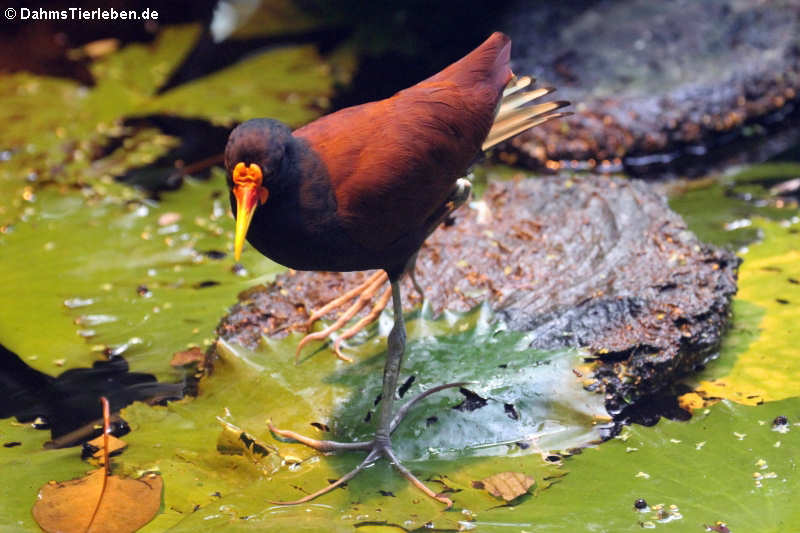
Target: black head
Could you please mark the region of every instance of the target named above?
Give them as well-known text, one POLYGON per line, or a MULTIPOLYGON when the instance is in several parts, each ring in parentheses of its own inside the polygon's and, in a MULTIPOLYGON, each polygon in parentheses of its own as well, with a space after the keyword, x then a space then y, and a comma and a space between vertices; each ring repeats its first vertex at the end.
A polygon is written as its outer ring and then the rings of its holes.
POLYGON ((243 163, 246 167, 254 163, 260 167, 264 180, 263 185, 269 189, 275 185, 274 181, 281 173, 287 146, 292 140, 292 132, 285 124, 273 119, 260 118, 246 121, 235 128, 230 134, 225 151, 225 165, 228 172, 229 185, 232 185, 232 172, 238 163, 243 163))
POLYGON ((225 162, 228 182, 236 215, 236 223, 234 249, 235 259, 239 260, 244 241, 257 207, 267 202, 271 194, 286 186, 283 178, 288 164, 286 154, 292 135, 288 127, 278 121, 270 119, 254 119, 241 124, 231 132, 225 151, 225 162))

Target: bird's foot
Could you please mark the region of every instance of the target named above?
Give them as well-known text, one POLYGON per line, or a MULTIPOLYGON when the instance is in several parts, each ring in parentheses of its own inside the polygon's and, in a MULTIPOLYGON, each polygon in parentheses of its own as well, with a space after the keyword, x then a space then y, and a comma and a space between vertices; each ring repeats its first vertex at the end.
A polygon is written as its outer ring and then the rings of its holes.
POLYGON ((355 468, 324 488, 297 500, 291 501, 272 501, 273 504, 286 505, 293 505, 305 503, 325 494, 348 482, 364 469, 372 464, 381 457, 385 457, 410 483, 431 498, 445 504, 449 509, 453 504, 452 500, 436 493, 428 487, 400 462, 393 450, 390 437, 410 409, 417 403, 428 396, 447 388, 465 386, 467 382, 457 382, 437 386, 418 394, 399 409, 392 418, 387 431, 382 432, 378 431, 372 440, 349 443, 309 438, 292 431, 277 429, 270 423, 269 428, 272 433, 282 438, 294 440, 322 452, 349 451, 365 451, 369 452, 363 461, 355 468), (376 436, 382 433, 384 437, 376 436))
MULTIPOLYGON (((360 311, 365 308, 380 289, 388 280, 388 275, 381 269, 368 278, 365 282, 335 299, 314 312, 307 321, 308 328, 317 320, 332 310, 342 307, 350 302, 355 300, 334 323, 323 330, 306 335, 297 346, 295 357, 296 362, 299 357, 300 352, 305 345, 314 340, 321 340, 329 337, 334 333, 342 329, 346 323, 360 311)), ((388 303, 391 293, 391 289, 387 288, 374 304, 369 313, 348 329, 343 332, 334 342, 333 349, 337 357, 347 362, 352 362, 351 358, 344 355, 341 350, 342 342, 352 337, 376 320, 388 303)))
POLYGON ((391 446, 391 441, 381 442, 374 440, 368 454, 358 466, 335 481, 315 492, 293 501, 270 501, 270 503, 278 505, 295 505, 308 502, 330 492, 346 483, 352 479, 367 467, 371 465, 383 455, 409 482, 428 496, 433 499, 445 504, 449 509, 453 504, 452 500, 433 491, 420 480, 406 467, 398 459, 391 446))

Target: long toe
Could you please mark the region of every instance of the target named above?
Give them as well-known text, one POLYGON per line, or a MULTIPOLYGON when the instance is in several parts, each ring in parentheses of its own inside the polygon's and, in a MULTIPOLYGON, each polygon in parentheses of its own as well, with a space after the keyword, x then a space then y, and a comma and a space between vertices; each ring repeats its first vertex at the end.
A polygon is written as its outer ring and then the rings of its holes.
POLYGON ((387 287, 383 294, 375 303, 369 313, 362 318, 354 325, 340 335, 336 340, 333 347, 334 351, 339 358, 352 363, 352 359, 341 353, 341 344, 346 340, 354 336, 371 324, 376 321, 381 312, 385 309, 391 296, 391 288, 387 287))
MULTIPOLYGON (((323 330, 306 335, 298 344, 295 355, 296 363, 303 347, 313 340, 320 340, 327 339, 345 326, 347 322, 367 306, 372 299, 389 278, 384 271, 379 271, 374 274, 364 283, 328 304, 313 314, 309 320, 309 323, 338 307, 342 307, 350 301, 355 300, 342 314, 335 322, 323 330)), ((367 316, 350 329, 346 330, 343 336, 345 339, 351 337, 375 320, 388 301, 388 297, 384 294, 379 299, 367 316)), ((352 362, 352 359, 341 353, 340 345, 342 341, 337 341, 334 346, 334 353, 341 359, 347 362, 352 362)))
POLYGON ((397 470, 413 485, 429 497, 444 504, 449 508, 453 506, 453 501, 433 491, 420 480, 406 467, 399 461, 390 445, 383 448, 382 452, 397 470))
POLYGON ((373 441, 362 441, 351 443, 347 443, 335 441, 314 439, 289 430, 278 429, 269 422, 268 427, 273 434, 284 439, 293 440, 312 448, 325 453, 339 451, 371 450, 373 446, 373 441))
POLYGON ((346 483, 352 479, 365 468, 374 462, 381 454, 373 449, 368 455, 357 467, 329 485, 315 492, 297 500, 289 501, 270 501, 270 503, 280 505, 295 505, 305 503, 330 492, 340 486, 346 483))

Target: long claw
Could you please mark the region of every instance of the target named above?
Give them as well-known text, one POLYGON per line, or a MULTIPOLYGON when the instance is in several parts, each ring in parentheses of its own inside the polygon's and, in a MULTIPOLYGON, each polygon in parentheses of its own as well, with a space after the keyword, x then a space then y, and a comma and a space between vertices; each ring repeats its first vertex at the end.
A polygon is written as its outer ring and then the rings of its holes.
POLYGON ((377 459, 380 454, 377 450, 372 450, 367 456, 357 467, 326 487, 297 500, 291 501, 275 501, 269 500, 269 503, 280 505, 296 505, 308 502, 337 488, 355 477, 360 472, 377 459))
POLYGON ((399 460, 394 453, 391 447, 387 447, 382 451, 392 463, 393 465, 409 482, 431 498, 445 504, 447 509, 453 506, 453 501, 434 492, 408 470, 399 460))
POLYGON ((391 296, 391 287, 387 288, 367 315, 360 320, 354 325, 339 336, 334 343, 334 351, 339 358, 352 363, 352 359, 341 353, 341 346, 342 342, 352 337, 365 328, 366 326, 375 321, 380 314, 386 307, 391 296))
POLYGON ((273 434, 283 438, 294 440, 316 450, 323 452, 345 451, 364 450, 370 450, 373 444, 372 441, 362 441, 351 443, 344 443, 335 441, 314 439, 300 434, 293 431, 278 429, 269 422, 268 427, 273 434))

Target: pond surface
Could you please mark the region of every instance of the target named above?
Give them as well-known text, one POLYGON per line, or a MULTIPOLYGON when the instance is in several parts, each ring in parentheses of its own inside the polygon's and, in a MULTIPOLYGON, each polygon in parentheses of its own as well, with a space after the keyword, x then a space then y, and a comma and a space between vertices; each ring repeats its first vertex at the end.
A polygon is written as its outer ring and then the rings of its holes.
MULTIPOLYGON (((580 351, 542 352, 528 349, 524 334, 510 332, 484 308, 434 318, 425 308, 409 317, 408 372, 416 376, 409 393, 455 378, 478 382, 469 391, 487 402, 487 410, 458 409, 470 396, 454 389, 420 405, 397 432, 398 451, 416 473, 457 502, 451 511, 423 499, 382 461, 335 493, 306 506, 288 508, 267 503, 314 491, 356 465, 358 455, 318 456, 303 447, 273 438, 267 429, 268 419, 291 430, 361 439, 370 431, 365 415, 374 404, 390 315, 355 340, 352 366, 336 360, 324 346, 296 367, 293 362, 298 333, 281 340, 264 340, 255 351, 222 343, 216 373, 200 381, 198 395, 156 407, 137 402, 121 411, 130 428, 127 450, 112 462, 119 473, 158 471, 165 481, 163 510, 144 530, 274 530, 393 531, 432 527, 444 530, 514 531, 623 530, 645 527, 692 531, 724 521, 732 531, 780 531, 800 518, 791 498, 800 488, 800 475, 794 456, 800 434, 799 359, 795 344, 800 298, 800 163, 795 149, 766 164, 732 169, 697 180, 653 184, 670 193, 671 205, 704 241, 734 248, 743 259, 731 326, 717 359, 686 383, 692 391, 681 399, 696 408, 691 422, 663 421, 651 428, 631 427, 599 446, 576 450, 607 435, 601 397, 564 378, 583 363, 580 351), (529 494, 506 506, 473 483, 503 471, 523 472, 536 481, 529 494), (258 457, 244 449, 233 455, 219 452, 218 442, 233 425, 259 441, 268 452, 258 457), (772 425, 778 416, 788 416, 788 424, 772 425)), ((118 129, 118 118, 166 112, 227 124, 241 117, 265 114, 298 124, 311 118, 315 104, 330 96, 335 78, 311 48, 299 46, 258 56, 189 86, 158 94, 156 89, 191 40, 193 28, 177 28, 147 52, 137 44, 98 61, 93 70, 102 81, 92 90, 64 80, 22 74, 0 78, 5 129, 0 138, 0 342, 38 375, 37 382, 13 383, 28 395, 50 390, 49 378, 119 356, 139 378, 120 378, 119 387, 137 388, 144 373, 168 384, 189 382, 193 371, 169 365, 174 353, 194 348, 204 351, 215 341, 214 328, 241 291, 271 279, 284 269, 248 249, 237 268, 231 258, 232 226, 223 172, 215 167, 204 181, 183 175, 180 189, 154 197, 115 182, 112 177, 156 161, 181 141, 152 128, 118 129), (265 68, 282 69, 280 80, 232 88, 226 79, 254 80, 248 73, 265 68), (145 59, 156 64, 139 77, 128 77, 145 59), (241 95, 258 90, 270 95, 256 104, 241 95), (207 95, 222 93, 223 108, 206 105, 207 95)), ((0 462, 7 481, 0 490, 0 525, 35 531, 30 512, 39 487, 50 480, 75 478, 90 469, 77 448, 44 450, 49 433, 11 417, 0 420, 0 462)), ((507 169, 482 167, 486 179, 508 177, 507 169)))

